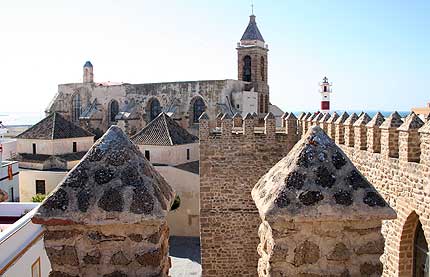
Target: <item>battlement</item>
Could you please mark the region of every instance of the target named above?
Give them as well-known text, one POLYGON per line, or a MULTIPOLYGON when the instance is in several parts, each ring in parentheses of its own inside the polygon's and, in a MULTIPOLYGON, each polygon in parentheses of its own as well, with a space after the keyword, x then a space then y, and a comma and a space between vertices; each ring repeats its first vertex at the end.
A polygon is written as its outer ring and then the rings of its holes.
POLYGON ((381 157, 385 158, 396 159, 402 162, 425 163, 429 166, 430 158, 430 122, 424 123, 415 113, 411 112, 407 117, 402 119, 398 113, 394 112, 385 119, 379 111, 372 119, 367 113, 361 113, 359 116, 354 113, 350 115, 345 112, 338 116, 337 113, 331 114, 326 114, 318 120, 309 120, 310 117, 303 116, 298 119, 297 125, 299 129, 296 133, 304 134, 310 126, 316 125, 320 127, 339 145, 357 150, 362 150, 371 153, 379 153, 381 157))
POLYGON ((249 113, 243 119, 240 114, 235 114, 232 119, 228 114, 218 114, 216 118, 215 125, 211 127, 210 119, 206 113, 202 114, 199 120, 200 141, 210 140, 218 138, 222 140, 231 140, 242 139, 247 141, 258 140, 277 142, 284 142, 287 140, 291 142, 297 142, 299 136, 297 123, 299 122, 293 113, 285 113, 282 118, 283 120, 282 127, 276 127, 276 121, 274 115, 269 112, 264 119, 264 127, 258 127, 258 118, 257 118, 249 113))
POLYGON ((222 114, 217 115, 215 126, 210 126, 208 116, 204 113, 200 120, 200 141, 219 139, 223 140, 264 141, 273 143, 296 142, 312 126, 316 125, 320 127, 339 145, 367 151, 373 153, 380 153, 383 157, 399 159, 400 161, 417 163, 430 162, 430 122, 424 123, 413 111, 403 120, 396 111, 385 119, 379 111, 372 119, 367 113, 358 114, 345 112, 338 116, 336 112, 332 114, 312 113, 302 113, 298 118, 292 113, 284 113, 282 127, 276 127, 274 115, 269 112, 264 119, 264 127, 257 126, 257 119, 249 113, 243 119, 238 113, 232 117, 222 114))
POLYGON ((212 120, 204 113, 200 119, 200 190, 202 267, 204 276, 255 276, 258 262, 257 248, 259 240, 255 233, 259 226, 258 213, 250 193, 255 184, 278 162, 287 155, 297 142, 312 126, 317 125, 327 133, 397 213, 398 219, 384 221, 382 231, 385 241, 384 255, 380 258, 385 267, 371 269, 383 276, 412 276, 413 240, 405 240, 403 234, 412 235, 419 219, 425 230, 430 230, 430 224, 427 219, 430 208, 428 177, 430 166, 430 121, 424 122, 413 112, 403 119, 396 111, 386 118, 379 112, 372 119, 368 114, 328 113, 320 114, 307 112, 296 117, 293 113, 284 113, 281 127, 276 127, 274 117, 269 113, 264 120, 264 127, 259 126, 258 119, 248 113, 243 119, 238 113, 232 117, 221 114, 212 120), (222 259, 216 258, 221 248, 224 254, 222 259))

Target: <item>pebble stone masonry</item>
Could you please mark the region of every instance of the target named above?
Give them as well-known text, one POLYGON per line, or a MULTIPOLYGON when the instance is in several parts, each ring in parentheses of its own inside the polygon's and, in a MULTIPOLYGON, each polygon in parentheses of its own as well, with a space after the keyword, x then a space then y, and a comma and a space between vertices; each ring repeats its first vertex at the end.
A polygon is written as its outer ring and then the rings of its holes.
POLYGON ((262 220, 259 230, 260 243, 258 247, 260 258, 258 264, 258 276, 381 276, 383 267, 379 259, 384 251, 384 239, 381 233, 382 220, 395 219, 397 215, 394 211, 357 169, 343 152, 324 132, 319 126, 313 126, 308 131, 289 153, 261 178, 251 192, 262 220))
POLYGON ((94 145, 75 168, 74 167, 51 195, 41 204, 32 220, 35 224, 42 224, 45 230, 44 241, 46 251, 52 266, 50 277, 100 276, 111 277, 140 276, 168 276, 170 261, 168 254, 168 240, 169 234, 166 217, 174 197, 173 190, 145 158, 135 145, 131 142, 119 127, 113 125, 94 145))

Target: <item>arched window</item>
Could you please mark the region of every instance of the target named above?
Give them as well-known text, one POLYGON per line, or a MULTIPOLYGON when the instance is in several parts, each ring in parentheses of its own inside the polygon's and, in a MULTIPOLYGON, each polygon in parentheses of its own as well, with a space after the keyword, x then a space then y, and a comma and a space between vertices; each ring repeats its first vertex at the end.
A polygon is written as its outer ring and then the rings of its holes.
POLYGON ((260 60, 260 66, 261 80, 264 81, 265 81, 265 62, 264 57, 261 57, 260 60))
POLYGON ((242 80, 245 81, 250 82, 251 80, 251 57, 248 55, 246 55, 243 60, 243 76, 242 80))
POLYGON ((150 121, 154 120, 161 112, 161 109, 160 102, 155 98, 151 100, 150 107, 150 121))
POLYGON ((196 99, 193 104, 193 123, 197 123, 199 119, 199 118, 205 110, 206 108, 206 106, 202 98, 201 99, 200 97, 196 99))
POLYGON ((116 120, 115 118, 116 116, 119 112, 119 105, 117 101, 116 100, 112 100, 110 104, 109 111, 109 117, 111 122, 115 122, 116 120))
POLYGON ((73 122, 77 122, 78 121, 81 114, 81 101, 80 96, 79 94, 75 94, 72 99, 72 120, 73 122))
POLYGON ((260 93, 259 96, 259 113, 264 113, 264 95, 260 93))
POLYGON ((414 246, 414 269, 413 276, 421 277, 422 276, 427 276, 426 273, 428 272, 429 266, 427 258, 427 252, 429 251, 427 242, 422 227, 421 222, 418 221, 418 222, 415 233, 414 246))
POLYGON ((267 93, 265 96, 265 113, 268 113, 269 111, 269 96, 267 93))

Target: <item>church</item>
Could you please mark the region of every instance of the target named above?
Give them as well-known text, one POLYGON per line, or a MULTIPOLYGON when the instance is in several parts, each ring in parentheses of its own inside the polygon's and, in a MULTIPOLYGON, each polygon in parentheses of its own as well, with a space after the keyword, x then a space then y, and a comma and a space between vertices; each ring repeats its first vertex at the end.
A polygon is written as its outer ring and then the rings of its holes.
POLYGON ((47 114, 58 112, 71 121, 100 137, 111 125, 118 125, 130 136, 135 134, 147 124, 157 117, 159 113, 164 112, 176 121, 181 127, 185 128, 191 133, 197 135, 198 131, 198 119, 204 111, 214 120, 219 113, 231 115, 239 114, 244 117, 247 113, 256 114, 261 121, 268 112, 274 113, 280 126, 282 111, 276 106, 271 104, 268 81, 268 46, 258 28, 255 15, 251 14, 248 25, 236 47, 238 58, 238 80, 229 79, 221 80, 206 80, 179 82, 148 83, 138 84, 107 82, 95 82, 94 75, 94 68, 90 61, 86 62, 83 68, 83 81, 79 83, 62 84, 58 85, 58 91, 46 110, 47 114))

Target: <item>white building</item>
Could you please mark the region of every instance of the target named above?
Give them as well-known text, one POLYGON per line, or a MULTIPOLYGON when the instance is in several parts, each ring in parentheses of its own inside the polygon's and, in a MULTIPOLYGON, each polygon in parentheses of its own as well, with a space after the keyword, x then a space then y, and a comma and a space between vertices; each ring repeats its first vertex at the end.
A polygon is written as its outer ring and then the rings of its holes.
POLYGON ((176 192, 179 196, 181 201, 179 208, 170 212, 168 216, 168 222, 170 229, 170 234, 176 236, 199 236, 199 200, 200 192, 199 163, 199 145, 197 137, 189 133, 186 129, 181 127, 176 121, 164 113, 160 113, 156 118, 134 136, 131 139, 139 148, 148 160, 154 165, 156 169, 176 192))
POLYGON ((10 139, 5 139, 3 136, 7 133, 7 129, 0 123, 0 189, 8 194, 8 200, 6 201, 12 202, 19 201, 19 172, 18 163, 15 161, 6 161, 5 159, 10 158, 12 154, 13 146, 14 141, 10 139))
POLYGON ((51 114, 16 137, 17 141, 17 154, 15 159, 19 161, 20 173, 19 180, 20 186, 19 193, 21 201, 30 201, 33 196, 37 194, 47 194, 53 190, 63 178, 71 168, 73 168, 86 153, 94 142, 94 135, 67 120, 61 115, 56 112, 51 114))
POLYGON ((41 225, 33 224, 31 218, 38 204, 34 203, 10 203, 4 202, 0 204, 0 225, 1 229, 0 236, 0 276, 7 277, 47 277, 51 269, 50 263, 45 251, 43 241, 43 230, 41 225))

